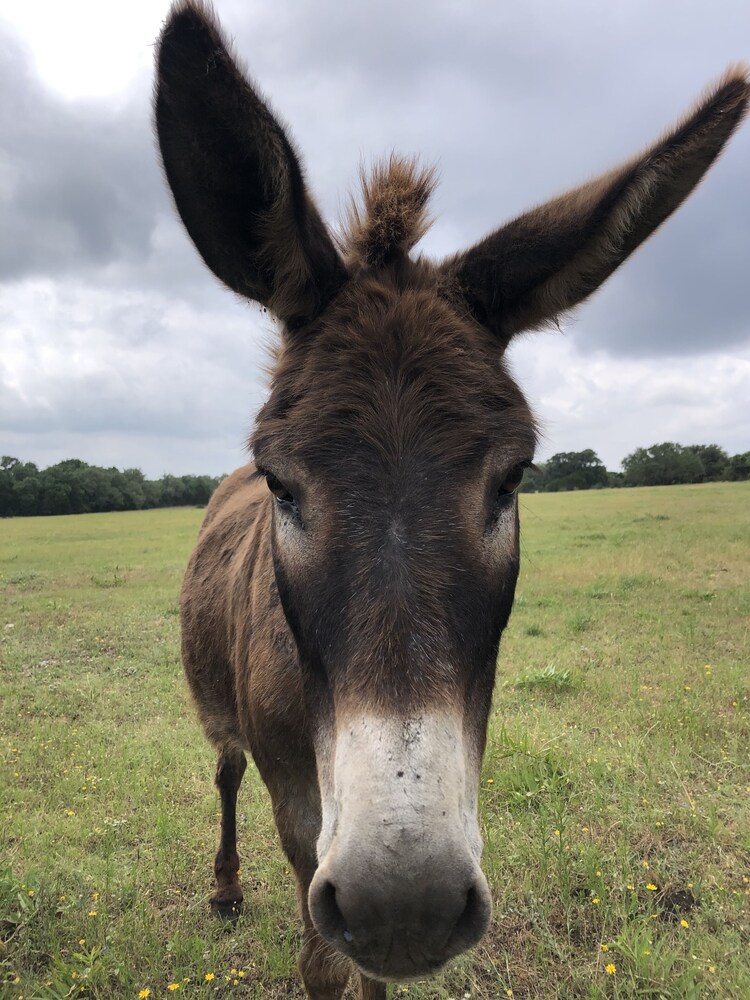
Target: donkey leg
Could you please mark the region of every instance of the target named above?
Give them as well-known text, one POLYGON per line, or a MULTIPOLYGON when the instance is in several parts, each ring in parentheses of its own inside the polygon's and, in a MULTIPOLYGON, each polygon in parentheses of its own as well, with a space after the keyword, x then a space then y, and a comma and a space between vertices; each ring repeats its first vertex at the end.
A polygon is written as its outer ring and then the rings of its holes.
MULTIPOLYGON (((313 925, 308 904, 309 887, 316 869, 315 841, 320 823, 318 808, 311 808, 309 789, 301 790, 298 796, 292 795, 288 787, 278 795, 274 802, 274 814, 282 845, 296 875, 298 900, 304 926, 303 942, 298 961, 298 968, 308 996, 312 1000, 340 1000, 345 990, 352 971, 352 963, 322 938, 313 925)), ((371 1000, 379 1000, 378 994, 374 994, 371 1000)))
POLYGON ((216 881, 216 891, 211 900, 212 910, 220 917, 230 920, 237 920, 242 910, 243 893, 238 880, 239 862, 236 846, 236 804, 238 791, 247 766, 245 755, 241 750, 222 748, 218 758, 215 782, 220 795, 221 805, 221 831, 219 848, 215 858, 214 869, 216 881))
POLYGON ((385 983, 370 979, 363 974, 360 974, 360 988, 361 1000, 386 1000, 387 996, 387 987, 385 983))
MULTIPOLYGON (((348 959, 330 946, 319 934, 312 923, 306 901, 309 882, 304 886, 298 882, 299 895, 304 925, 303 945, 298 960, 298 968, 307 993, 310 1000, 340 1000, 345 990, 351 974, 352 966, 348 959), (302 904, 303 893, 306 899, 302 904)), ((373 995, 372 1000, 379 1000, 378 995, 373 995)))

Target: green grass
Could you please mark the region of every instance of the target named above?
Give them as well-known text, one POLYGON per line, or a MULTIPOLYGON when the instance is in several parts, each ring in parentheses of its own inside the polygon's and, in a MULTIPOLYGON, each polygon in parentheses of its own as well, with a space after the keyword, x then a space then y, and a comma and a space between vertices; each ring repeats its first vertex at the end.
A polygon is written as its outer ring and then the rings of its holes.
MULTIPOLYGON (((514 614, 502 643, 496 695, 482 777, 481 818, 486 844, 484 864, 495 899, 495 920, 483 943, 435 980, 394 989, 394 995, 415 998, 553 998, 748 998, 750 991, 750 483, 521 496, 523 567, 514 614)), ((195 721, 180 672, 177 599, 180 577, 202 516, 200 510, 180 510, 0 521, 0 997, 28 998, 163 996, 301 998, 295 967, 299 939, 292 878, 278 846, 267 793, 251 767, 241 790, 239 830, 248 912, 232 930, 212 920, 207 908, 219 810, 212 783, 214 758, 195 721)))

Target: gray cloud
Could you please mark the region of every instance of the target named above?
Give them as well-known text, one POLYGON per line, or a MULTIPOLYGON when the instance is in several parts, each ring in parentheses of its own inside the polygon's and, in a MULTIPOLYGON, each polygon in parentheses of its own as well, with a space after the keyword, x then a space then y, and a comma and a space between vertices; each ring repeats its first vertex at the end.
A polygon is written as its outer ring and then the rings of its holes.
POLYGON ((148 251, 150 234, 158 204, 163 200, 144 117, 146 104, 135 95, 124 107, 114 110, 101 102, 66 103, 44 88, 31 72, 29 55, 12 35, 2 38, 3 58, 0 62, 0 124, 3 152, 3 178, 0 203, 4 232, 0 248, 0 277, 6 283, 23 276, 68 273, 82 267, 98 267, 123 258, 142 258, 148 251))
MULTIPOLYGON (((216 4, 239 53, 292 130, 326 217, 335 222, 360 165, 395 148, 438 164, 442 178, 433 206, 437 220, 424 242, 424 252, 438 257, 466 246, 509 217, 633 154, 682 113, 704 84, 740 55, 750 36, 750 7, 742 0, 688 9, 682 0, 614 6, 582 0, 562 5, 536 0, 524 5, 386 0, 377 6, 284 0, 272 5, 228 0, 216 4)), ((150 126, 150 80, 144 77, 118 100, 67 101, 40 82, 24 44, 0 25, 0 449, 50 461, 73 453, 109 464, 142 464, 147 471, 224 471, 236 462, 253 413, 262 398, 268 320, 221 289, 198 259, 174 214, 155 156, 150 126)), ((750 330, 744 285, 750 250, 747 167, 750 157, 750 126, 746 125, 696 194, 566 327, 567 339, 534 337, 512 349, 517 370, 547 424, 549 451, 597 445, 612 466, 629 450, 659 437, 708 439, 745 451, 750 420, 746 357, 750 330)))
MULTIPOLYGON (((367 162, 393 148, 419 153, 428 162, 438 162, 442 177, 435 204, 437 223, 424 242, 425 251, 438 257, 461 248, 520 211, 631 156, 682 115, 704 86, 738 56, 738 40, 750 38, 750 8, 738 1, 689 11, 677 0, 655 5, 641 0, 619 9, 587 1, 564 5, 532 3, 520 11, 504 3, 472 9, 454 2, 408 4, 386 0, 375 15, 366 5, 325 3, 313 13, 305 5, 227 5, 224 22, 235 38, 237 51, 288 121, 308 163, 310 177, 330 217, 335 217, 360 159, 367 162)), ((582 352, 603 349, 615 357, 705 353, 747 341, 750 327, 742 277, 750 252, 746 167, 750 159, 750 129, 744 129, 688 203, 612 281, 612 288, 583 308, 568 329, 582 352)))
POLYGON ((571 338, 553 334, 539 334, 522 340, 511 349, 512 365, 529 398, 533 401, 544 433, 538 456, 542 461, 556 451, 594 448, 609 468, 616 469, 623 457, 637 447, 671 439, 684 444, 717 442, 732 454, 747 451, 750 440, 750 347, 730 354, 718 352, 711 357, 622 358, 614 365, 604 351, 582 355, 571 338))

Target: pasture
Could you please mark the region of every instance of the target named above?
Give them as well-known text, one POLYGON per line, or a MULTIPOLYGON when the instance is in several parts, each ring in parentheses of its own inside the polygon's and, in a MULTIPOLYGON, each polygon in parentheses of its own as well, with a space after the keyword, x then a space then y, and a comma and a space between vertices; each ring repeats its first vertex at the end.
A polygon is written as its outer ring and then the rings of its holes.
MULTIPOLYGON (((494 921, 484 942, 435 980, 393 988, 394 996, 414 998, 743 998, 750 990, 750 483, 521 496, 522 569, 513 616, 503 639, 480 796, 486 872, 494 895, 494 921)), ((271 1000, 303 997, 295 969, 299 929, 291 877, 277 843, 267 794, 251 766, 240 792, 238 830, 247 911, 235 927, 224 927, 207 912, 219 808, 213 785, 214 756, 194 718, 179 663, 178 585, 203 512, 184 509, 0 521, 0 996, 10 998, 256 997, 271 1000)))

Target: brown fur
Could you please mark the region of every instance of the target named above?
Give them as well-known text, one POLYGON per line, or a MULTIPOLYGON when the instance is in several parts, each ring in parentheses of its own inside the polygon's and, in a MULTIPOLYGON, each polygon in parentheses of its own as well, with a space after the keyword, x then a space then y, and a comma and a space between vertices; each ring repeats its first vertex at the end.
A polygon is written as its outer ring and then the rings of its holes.
MULTIPOLYGON (((217 783, 222 801, 222 833, 216 864, 216 910, 234 916, 242 905, 235 837, 236 798, 248 749, 270 791, 281 843, 296 873, 305 932, 299 966, 311 1000, 338 1000, 346 986, 352 963, 371 969, 373 957, 325 937, 310 917, 323 791, 340 720, 364 713, 409 724, 435 709, 461 719, 467 758, 478 762, 483 751, 498 644, 511 608, 519 560, 517 513, 512 486, 533 455, 536 428, 525 399, 504 364, 503 350, 515 332, 548 323, 589 295, 683 200, 716 157, 745 112, 749 93, 743 69, 731 70, 679 126, 631 162, 512 221, 467 251, 439 265, 408 255, 425 231, 433 174, 395 156, 374 169, 337 249, 309 196, 296 153, 278 121, 234 61, 210 8, 197 0, 179 0, 160 38, 155 110, 165 172, 187 229, 207 264, 230 288, 271 308, 283 323, 283 341, 273 370, 271 392, 250 439, 256 462, 230 475, 211 500, 182 588, 183 661, 204 731, 218 749, 217 783)), ((360 984, 365 1000, 384 1000, 385 986, 364 973, 360 984)), ((429 872, 437 890, 446 872, 429 872)))
POLYGON ((427 205, 435 183, 435 170, 427 168, 420 168, 416 161, 393 156, 375 166, 369 175, 361 171, 362 207, 353 199, 350 205, 345 232, 341 241, 347 263, 350 268, 378 268, 397 258, 405 256, 429 229, 430 221, 427 212, 427 205))

